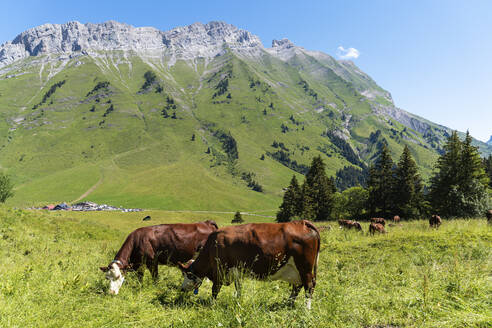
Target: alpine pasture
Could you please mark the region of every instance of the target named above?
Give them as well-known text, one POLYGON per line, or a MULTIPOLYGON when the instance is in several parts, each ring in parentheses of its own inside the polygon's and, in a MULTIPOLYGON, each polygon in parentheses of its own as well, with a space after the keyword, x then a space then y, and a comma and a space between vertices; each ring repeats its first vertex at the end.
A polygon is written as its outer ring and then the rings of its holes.
MULTIPOLYGON (((98 268, 112 259, 129 232, 140 226, 176 222, 191 222, 213 219, 221 226, 229 225, 234 214, 151 211, 140 213, 94 212, 89 213, 29 211, 0 207, 0 327, 110 327, 119 326, 142 327, 415 327, 490 327, 492 320, 492 228, 484 219, 444 221, 440 229, 430 229, 427 220, 404 222, 399 226, 387 227, 388 234, 368 235, 368 222, 362 222, 363 232, 341 230, 335 222, 322 222, 322 226, 331 225, 331 229, 321 229, 322 243, 312 311, 305 310, 303 290, 293 308, 286 303, 290 290, 289 284, 281 282, 263 282, 244 278, 241 299, 235 297, 233 284, 222 289, 216 301, 211 299, 211 282, 205 281, 197 295, 180 293, 182 278, 178 268, 159 266, 159 281, 154 284, 147 270, 142 285, 132 274, 128 274, 119 294, 115 297, 108 294, 108 283, 98 268), (142 222, 144 215, 151 215, 153 220, 142 222)), ((246 222, 271 222, 272 218, 242 214, 246 222)))

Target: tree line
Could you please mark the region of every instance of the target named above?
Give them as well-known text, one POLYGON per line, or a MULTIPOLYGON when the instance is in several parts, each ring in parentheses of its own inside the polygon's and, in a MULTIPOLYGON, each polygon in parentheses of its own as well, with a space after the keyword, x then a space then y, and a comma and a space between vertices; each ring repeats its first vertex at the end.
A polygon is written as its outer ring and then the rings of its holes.
POLYGON ((449 137, 437 162, 429 185, 425 186, 408 146, 405 146, 397 163, 393 162, 387 146, 383 144, 379 154, 374 163, 370 168, 364 184, 338 192, 333 178, 329 178, 325 172, 325 165, 320 156, 314 158, 301 186, 294 174, 286 190, 276 218, 277 222, 285 222, 297 217, 316 220, 338 219, 344 217, 355 219, 366 219, 370 217, 383 217, 387 218, 398 215, 404 219, 416 219, 428 216, 431 213, 436 213, 444 217, 471 217, 482 216, 490 204, 490 190, 492 175, 492 156, 486 159, 481 158, 477 147, 471 146, 472 139, 468 132, 462 142, 458 136, 454 131, 449 137))

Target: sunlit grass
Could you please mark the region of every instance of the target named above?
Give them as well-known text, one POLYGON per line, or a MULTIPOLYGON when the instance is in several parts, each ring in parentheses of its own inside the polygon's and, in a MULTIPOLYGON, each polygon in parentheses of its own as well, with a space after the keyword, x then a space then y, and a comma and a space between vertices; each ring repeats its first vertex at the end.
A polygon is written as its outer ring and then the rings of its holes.
MULTIPOLYGON (((305 311, 303 291, 292 309, 285 302, 291 288, 284 282, 263 282, 244 279, 241 299, 235 299, 233 285, 222 289, 216 302, 211 299, 211 283, 206 281, 197 296, 180 293, 181 275, 178 269, 160 265, 159 281, 154 286, 147 271, 142 285, 129 274, 118 296, 107 295, 107 283, 98 268, 111 260, 129 232, 139 226, 167 222, 189 222, 214 218, 220 226, 229 225, 234 214, 220 214, 155 211, 140 213, 85 213, 24 211, 1 208, 0 216, 0 326, 105 327, 121 326, 236 327, 391 327, 490 327, 492 303, 492 228, 483 220, 465 220, 445 221, 439 230, 430 229, 426 221, 404 222, 402 227, 389 227, 386 235, 368 236, 366 222, 363 233, 339 230, 337 224, 331 223, 332 229, 322 231, 322 247, 312 311, 305 311), (147 213, 153 217, 151 221, 140 221, 147 213)), ((246 222, 265 221, 272 219, 244 215, 246 222)))

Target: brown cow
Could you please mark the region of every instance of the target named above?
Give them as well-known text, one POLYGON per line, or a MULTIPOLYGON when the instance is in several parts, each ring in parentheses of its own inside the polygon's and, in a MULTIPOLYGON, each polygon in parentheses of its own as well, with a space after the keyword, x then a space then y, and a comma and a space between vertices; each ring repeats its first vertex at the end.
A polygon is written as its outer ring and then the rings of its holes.
POLYGON ((434 227, 437 228, 441 225, 442 221, 440 217, 440 216, 433 214, 429 220, 429 224, 432 229, 434 227))
POLYGON ((400 217, 397 215, 396 214, 393 218, 393 222, 396 223, 400 222, 400 217))
POLYGON ((492 223, 492 210, 488 210, 486 213, 486 216, 488 223, 492 223))
POLYGON ((369 227, 369 231, 371 235, 374 235, 375 232, 384 233, 386 233, 384 226, 382 224, 378 223, 371 222, 369 227))
POLYGON ((101 271, 106 272, 106 277, 110 282, 110 287, 109 292, 117 295, 124 279, 123 274, 129 271, 136 271, 140 280, 143 278, 143 269, 139 270, 140 266, 145 263, 155 281, 158 277, 158 264, 165 264, 176 265, 180 262, 189 260, 202 248, 210 234, 218 229, 217 224, 213 221, 208 221, 189 224, 164 224, 139 228, 129 234, 122 246, 111 263, 106 267, 100 267, 101 271))
POLYGON ((385 224, 386 223, 384 218, 371 218, 370 221, 372 223, 378 223, 382 225, 383 225, 384 228, 385 224))
POLYGON ((196 294, 205 276, 213 282, 212 291, 212 296, 216 298, 223 284, 228 285, 234 280, 238 297, 240 294, 241 287, 238 277, 240 269, 258 279, 282 280, 289 282, 292 286, 292 292, 288 300, 294 302, 301 288, 304 287, 306 295, 306 307, 311 308, 311 298, 316 282, 317 263, 320 247, 320 237, 319 232, 313 224, 306 220, 283 223, 268 223, 248 224, 225 227, 211 234, 196 260, 190 261, 185 265, 179 264, 184 274, 184 279, 181 289, 187 291, 194 289, 196 294))
POLYGON ((340 219, 338 221, 340 228, 345 228, 350 229, 354 228, 357 230, 362 231, 362 227, 359 222, 350 220, 346 220, 340 219))
POLYGON ((322 225, 317 227, 319 232, 325 231, 325 230, 329 231, 333 228, 329 225, 322 225))

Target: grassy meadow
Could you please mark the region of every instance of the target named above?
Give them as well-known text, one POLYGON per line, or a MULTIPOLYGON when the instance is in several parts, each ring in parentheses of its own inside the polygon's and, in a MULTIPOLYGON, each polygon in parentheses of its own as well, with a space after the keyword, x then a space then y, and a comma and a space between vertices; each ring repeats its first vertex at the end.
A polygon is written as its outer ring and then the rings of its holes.
MULTIPOLYGON (((178 269, 160 265, 159 281, 154 286, 147 271, 142 285, 132 275, 128 275, 118 296, 107 294, 108 284, 98 267, 109 264, 129 232, 140 226, 169 222, 189 222, 208 219, 215 219, 220 226, 227 225, 234 215, 230 213, 205 213, 150 211, 135 213, 99 212, 90 213, 25 211, 0 207, 0 327, 111 327, 118 326, 141 327, 412 327, 492 327, 492 229, 484 219, 445 221, 439 230, 430 229, 426 221, 405 222, 399 227, 389 227, 387 235, 367 236, 367 223, 363 223, 364 233, 340 230, 333 222, 319 224, 333 228, 323 230, 318 272, 318 281, 313 298, 313 310, 305 311, 303 290, 292 309, 285 302, 291 289, 285 282, 263 282, 247 279, 243 282, 243 294, 240 300, 235 298, 233 285, 223 288, 216 302, 211 299, 211 283, 206 280, 197 295, 179 293, 181 275, 178 269), (140 221, 147 214, 152 216, 152 221, 140 221)), ((246 222, 272 221, 271 218, 243 215, 246 222)))
MULTIPOLYGON (((0 167, 11 176, 15 186, 15 195, 6 202, 9 206, 26 207, 74 201, 84 195, 83 200, 120 206, 181 210, 218 210, 237 209, 245 211, 277 208, 284 188, 295 173, 301 178, 300 169, 292 170, 292 162, 307 166, 314 156, 321 155, 325 159, 327 174, 332 175, 346 166, 359 166, 346 151, 349 145, 366 165, 379 150, 377 145, 384 141, 389 145, 393 159, 399 157, 405 145, 409 145, 425 179, 429 176, 438 154, 431 144, 418 132, 404 126, 392 118, 375 116, 371 108, 380 104, 362 96, 358 91, 368 88, 383 92, 369 77, 361 79, 359 70, 351 67, 347 72, 352 72, 349 83, 331 71, 331 64, 342 70, 340 64, 307 58, 289 64, 268 55, 261 61, 239 57, 229 52, 210 61, 179 61, 172 66, 156 58, 144 58, 115 51, 72 59, 65 63, 42 56, 12 67, 8 73, 0 73, 0 161, 0 167), (237 145, 238 158, 230 160, 218 135, 218 131, 230 133, 237 145), (154 87, 142 93, 144 75, 149 70, 155 73, 163 90, 157 93, 154 87), (345 147, 337 145, 326 135, 326 131, 343 131, 349 138, 345 147), (264 190, 260 193, 253 191, 241 177, 245 173, 251 173, 264 190), (217 96, 218 84, 228 76, 228 91, 217 96), (63 81, 63 85, 42 102, 50 87, 63 81), (168 109, 168 97, 172 98, 176 108, 168 109), (109 86, 95 90, 96 86, 104 82, 109 86), (274 142, 282 143, 282 147, 274 147, 274 142), (166 107, 168 112, 166 118, 162 111, 166 107)), ((431 124, 432 134, 441 135, 440 128, 431 124)), ((387 106, 389 101, 380 99, 387 106)))

